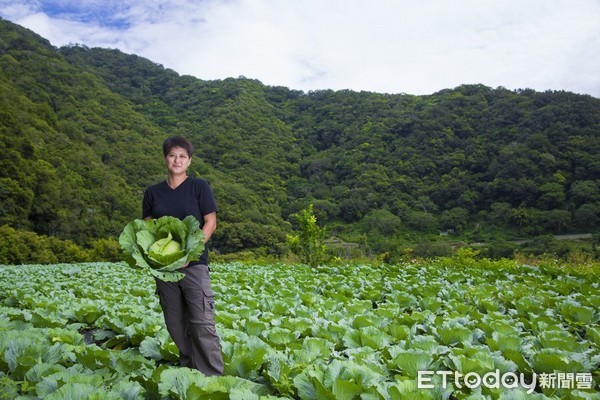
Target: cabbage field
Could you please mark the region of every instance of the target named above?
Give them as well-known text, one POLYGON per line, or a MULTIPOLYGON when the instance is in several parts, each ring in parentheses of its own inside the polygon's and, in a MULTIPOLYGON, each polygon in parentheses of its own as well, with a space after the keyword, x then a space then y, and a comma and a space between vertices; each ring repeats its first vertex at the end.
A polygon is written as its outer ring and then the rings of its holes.
POLYGON ((598 275, 569 272, 554 266, 519 265, 513 261, 480 260, 464 254, 452 257, 398 265, 332 265, 313 268, 304 265, 223 263, 211 265, 212 282, 217 298, 217 326, 222 342, 226 375, 206 378, 198 372, 177 366, 177 350, 166 332, 152 277, 123 263, 106 263, 0 266, 0 399, 285 399, 598 399, 600 395, 600 295, 598 275))

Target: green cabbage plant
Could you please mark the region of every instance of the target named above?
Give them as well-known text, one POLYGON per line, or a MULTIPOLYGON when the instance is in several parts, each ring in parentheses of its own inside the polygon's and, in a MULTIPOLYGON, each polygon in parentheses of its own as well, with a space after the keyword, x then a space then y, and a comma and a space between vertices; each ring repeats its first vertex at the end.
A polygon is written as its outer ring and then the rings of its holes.
POLYGON ((137 219, 127 224, 119 238, 119 242, 125 256, 125 259, 130 266, 148 271, 152 275, 164 281, 179 281, 184 275, 179 270, 191 261, 197 261, 204 250, 204 235, 196 218, 190 215, 182 220, 169 216, 164 216, 160 218, 147 220, 137 219))

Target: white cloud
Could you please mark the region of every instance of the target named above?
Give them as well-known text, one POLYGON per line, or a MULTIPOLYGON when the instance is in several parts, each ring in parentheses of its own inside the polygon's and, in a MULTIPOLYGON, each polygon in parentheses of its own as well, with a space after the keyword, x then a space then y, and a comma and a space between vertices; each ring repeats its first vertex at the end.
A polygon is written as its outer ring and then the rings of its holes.
POLYGON ((531 88, 538 90, 565 90, 600 96, 600 51, 600 3, 596 0, 459 0, 450 2, 445 0, 377 0, 370 2, 355 0, 297 0, 288 2, 263 0, 197 1, 191 0, 138 2, 131 0, 110 2, 70 1, 60 3, 60 13, 52 12, 47 6, 58 2, 10 1, 0 0, 0 15, 37 32, 57 46, 73 43, 114 48, 148 58, 178 72, 209 80, 243 75, 270 85, 280 85, 302 90, 331 89, 346 89, 396 93, 424 94, 466 83, 481 83, 492 87, 531 88), (74 7, 84 7, 70 15, 66 11, 74 7), (96 13, 102 18, 94 22, 96 13))

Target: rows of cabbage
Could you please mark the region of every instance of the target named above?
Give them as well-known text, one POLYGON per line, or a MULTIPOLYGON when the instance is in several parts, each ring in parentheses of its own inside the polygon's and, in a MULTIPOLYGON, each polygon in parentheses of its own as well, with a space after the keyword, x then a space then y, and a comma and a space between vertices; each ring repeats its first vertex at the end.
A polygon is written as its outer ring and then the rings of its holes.
POLYGON ((420 264, 327 266, 218 264, 211 266, 211 279, 217 298, 217 328, 221 337, 226 375, 219 377, 204 377, 198 372, 177 366, 177 350, 166 331, 152 278, 119 263, 10 266, 0 267, 0 398, 91 399, 197 398, 230 399, 396 399, 405 398, 442 399, 597 398, 599 392, 600 334, 600 294, 597 277, 569 274, 557 269, 518 265, 508 261, 479 261, 459 256, 420 264), (471 388, 448 381, 445 386, 435 374, 432 389, 418 389, 418 370, 484 374, 493 371, 522 374, 530 381, 535 374, 560 372, 592 374, 592 388, 537 388, 530 395, 526 388, 480 387, 471 388))

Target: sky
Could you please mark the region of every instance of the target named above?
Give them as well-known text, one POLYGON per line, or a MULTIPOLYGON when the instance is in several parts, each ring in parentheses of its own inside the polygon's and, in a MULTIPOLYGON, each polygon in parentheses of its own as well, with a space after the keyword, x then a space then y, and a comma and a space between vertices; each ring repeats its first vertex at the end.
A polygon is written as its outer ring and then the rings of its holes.
POLYGON ((213 0, 0 0, 0 17, 38 33, 56 47, 77 44, 93 47, 110 48, 141 56, 183 75, 191 75, 203 80, 244 77, 258 80, 267 85, 306 91, 329 89, 424 95, 465 84, 481 84, 494 88, 548 90, 563 90, 600 98, 600 0, 213 0))

